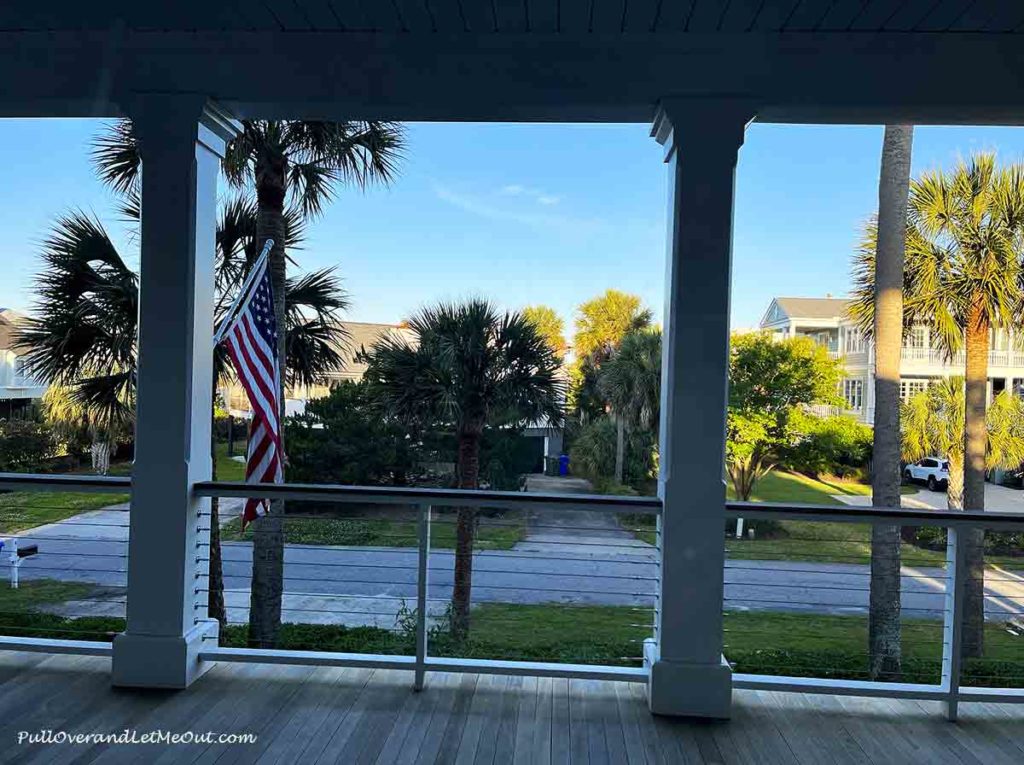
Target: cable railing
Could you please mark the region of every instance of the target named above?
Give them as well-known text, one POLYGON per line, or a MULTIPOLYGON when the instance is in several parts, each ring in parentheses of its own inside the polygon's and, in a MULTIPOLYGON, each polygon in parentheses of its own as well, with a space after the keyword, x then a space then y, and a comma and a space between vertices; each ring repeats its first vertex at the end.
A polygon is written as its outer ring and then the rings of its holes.
MULTIPOLYGON (((218 497, 226 622, 218 643, 200 652, 209 660, 391 667, 412 670, 419 685, 430 670, 644 680, 643 643, 655 633, 661 563, 660 499, 646 497, 308 485, 255 486, 207 481, 194 487, 197 497, 218 497), (247 648, 254 541, 260 523, 243 531, 238 522, 239 504, 251 495, 285 501, 282 629, 274 649, 247 648)), ((726 526, 743 517, 743 534, 726 528, 722 641, 738 687, 943 700, 954 710, 960 700, 1024 701, 1024 514, 727 502, 726 526), (872 558, 881 575, 897 576, 901 599, 898 615, 899 667, 872 662, 885 654, 869 650, 872 558), (892 528, 900 541, 887 549, 872 546, 874 527, 892 528)), ((125 478, 4 475, 0 480, 0 533, 7 576, 0 594, 0 646, 104 655, 124 624, 130 482, 125 478)), ((209 618, 209 510, 203 511, 196 540, 195 620, 209 618)), ((876 616, 897 611, 875 608, 876 616)))
POLYGON ((727 533, 723 614, 724 656, 734 668, 734 687, 944 700, 952 718, 960 701, 979 700, 1024 701, 1024 514, 747 503, 728 503, 727 518, 744 518, 747 533, 741 540, 727 533), (889 537, 872 542, 874 528, 888 529, 889 537), (872 610, 879 642, 871 649, 872 610), (878 584, 872 609, 871 582, 874 570, 878 584))
MULTIPOLYGON (((265 486, 210 482, 196 485, 198 496, 218 497, 221 504, 221 548, 227 621, 218 647, 202 651, 201 658, 222 661, 299 663, 408 668, 415 672, 417 686, 429 670, 620 679, 644 682, 643 642, 652 635, 659 577, 659 554, 654 540, 661 503, 657 498, 436 489, 299 485, 265 486), (251 496, 285 501, 282 625, 276 649, 246 648, 246 633, 253 552, 258 524, 242 533, 234 514, 224 512, 224 505, 251 496)), ((197 554, 201 568, 209 565, 209 544, 201 542, 197 554)), ((204 596, 208 588, 198 588, 197 620, 206 616, 204 596)))
POLYGON ((126 603, 130 482, 128 478, 66 475, 46 476, 4 474, 0 479, 0 636, 0 646, 59 653, 110 655, 110 640, 124 629, 126 603))

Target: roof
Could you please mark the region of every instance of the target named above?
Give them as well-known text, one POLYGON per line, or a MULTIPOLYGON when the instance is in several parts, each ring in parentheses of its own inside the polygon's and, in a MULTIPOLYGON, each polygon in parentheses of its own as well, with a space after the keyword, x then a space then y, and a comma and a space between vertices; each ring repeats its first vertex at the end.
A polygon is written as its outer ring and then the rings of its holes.
POLYGON ((403 339, 410 344, 415 344, 416 335, 413 331, 400 325, 376 323, 344 321, 340 323, 348 334, 348 338, 340 353, 343 360, 342 368, 335 377, 339 379, 360 380, 363 376, 367 367, 365 363, 357 360, 356 357, 362 349, 369 349, 382 338, 389 336, 399 339, 403 339))
MULTIPOLYGON (((792 319, 798 318, 807 319, 834 319, 844 317, 851 299, 843 298, 775 297, 773 301, 773 305, 777 306, 786 317, 792 319)), ((779 318, 769 318, 771 312, 771 306, 762 323, 774 323, 779 318)))
POLYGON ((12 345, 12 338, 14 325, 26 317, 22 314, 12 309, 6 308, 0 308, 0 350, 9 350, 12 345))

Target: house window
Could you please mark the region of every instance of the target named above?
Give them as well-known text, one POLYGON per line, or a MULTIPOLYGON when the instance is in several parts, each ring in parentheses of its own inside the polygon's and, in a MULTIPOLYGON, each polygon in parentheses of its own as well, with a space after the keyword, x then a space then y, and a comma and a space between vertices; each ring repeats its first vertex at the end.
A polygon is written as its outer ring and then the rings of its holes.
POLYGON ((907 335, 906 344, 907 348, 923 349, 927 348, 927 331, 925 327, 913 327, 907 335))
POLYGON ((900 381, 900 400, 905 403, 912 397, 917 394, 927 390, 929 385, 929 380, 911 379, 905 379, 900 381))
POLYGON ((23 358, 15 357, 13 367, 14 367, 13 372, 12 385, 15 387, 20 387, 26 385, 28 378, 25 371, 26 362, 23 358))
POLYGON ((849 353, 860 353, 864 351, 864 335, 859 331, 849 327, 845 332, 844 352, 849 353))
POLYGON ((863 402, 863 379, 845 379, 843 382, 843 394, 846 404, 847 410, 861 410, 863 402))

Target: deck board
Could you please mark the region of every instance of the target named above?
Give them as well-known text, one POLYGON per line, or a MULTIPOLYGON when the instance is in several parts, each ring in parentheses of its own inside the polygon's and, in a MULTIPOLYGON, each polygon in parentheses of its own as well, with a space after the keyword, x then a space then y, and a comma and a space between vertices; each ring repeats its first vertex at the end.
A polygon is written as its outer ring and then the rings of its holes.
POLYGON ((219 664, 184 692, 111 689, 107 658, 0 653, 0 763, 120 764, 125 763, 254 763, 280 765, 297 762, 396 763, 722 763, 741 765, 756 763, 1007 763, 1024 761, 1024 704, 963 703, 959 723, 946 722, 937 703, 738 690, 731 722, 680 720, 650 716, 641 686, 599 681, 444 674, 429 675, 423 693, 411 690, 411 675, 404 671, 219 664), (127 728, 139 730, 246 732, 259 734, 256 745, 127 746, 111 743, 73 746, 17 745, 18 731, 119 732, 127 728))

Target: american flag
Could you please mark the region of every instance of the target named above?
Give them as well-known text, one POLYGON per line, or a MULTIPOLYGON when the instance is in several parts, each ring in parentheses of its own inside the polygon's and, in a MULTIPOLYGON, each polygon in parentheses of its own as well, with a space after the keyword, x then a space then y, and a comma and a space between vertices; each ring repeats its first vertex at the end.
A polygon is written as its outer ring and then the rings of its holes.
MULTIPOLYGON (((248 396, 253 413, 248 444, 246 481, 250 483, 281 483, 283 479, 282 448, 280 433, 280 368, 278 360, 278 331, 274 309, 273 294, 266 258, 262 258, 247 295, 228 326, 220 334, 240 381, 248 396)), ((247 499, 241 519, 243 529, 251 521, 267 512, 270 501, 263 499, 247 499)))

